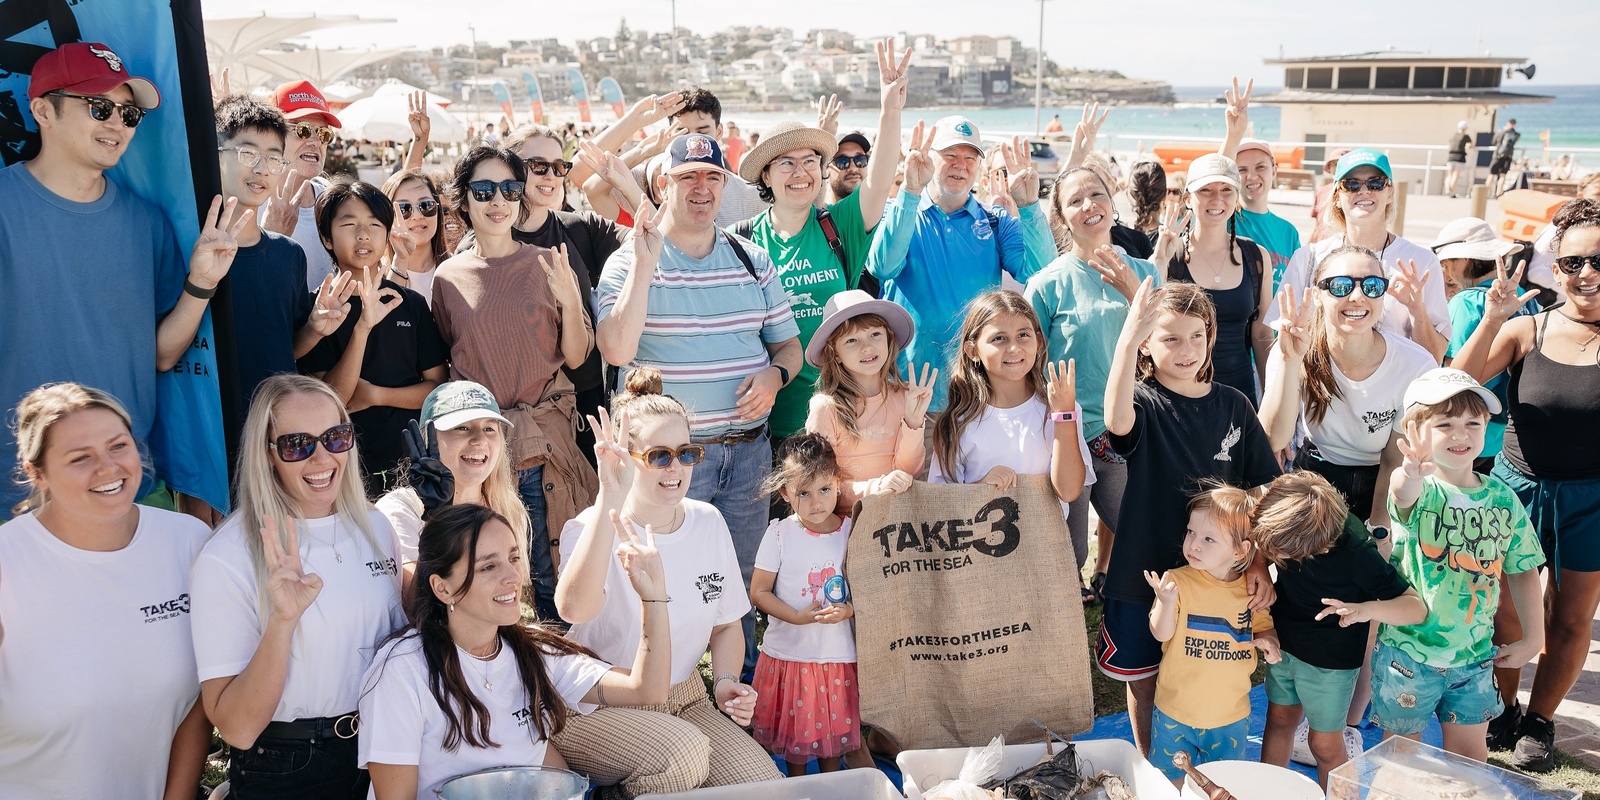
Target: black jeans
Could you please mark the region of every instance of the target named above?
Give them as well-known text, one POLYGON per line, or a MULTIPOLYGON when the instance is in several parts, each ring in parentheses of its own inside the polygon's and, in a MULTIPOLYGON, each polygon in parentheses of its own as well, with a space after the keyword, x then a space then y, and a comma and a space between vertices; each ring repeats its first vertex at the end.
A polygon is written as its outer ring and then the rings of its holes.
POLYGON ((365 800, 369 784, 368 771, 358 769, 357 737, 346 739, 330 737, 309 740, 260 738, 249 749, 233 749, 229 765, 230 798, 238 800, 365 800))
POLYGON ((1315 472, 1328 480, 1330 484, 1344 495, 1349 507, 1349 512, 1364 521, 1369 518, 1376 489, 1376 481, 1380 470, 1379 465, 1345 466, 1334 464, 1323 459, 1313 444, 1308 441, 1297 454, 1293 466, 1299 469, 1315 472))

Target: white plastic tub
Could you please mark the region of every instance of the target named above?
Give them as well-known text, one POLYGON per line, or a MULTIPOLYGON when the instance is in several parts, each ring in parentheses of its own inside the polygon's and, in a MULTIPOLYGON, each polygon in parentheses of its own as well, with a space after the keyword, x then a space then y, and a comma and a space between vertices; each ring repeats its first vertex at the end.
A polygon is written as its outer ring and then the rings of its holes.
POLYGON ((669 798, 676 800, 748 800, 755 797, 764 800, 900 800, 900 795, 882 771, 875 769, 854 769, 824 774, 809 775, 761 783, 699 789, 681 793, 641 795, 637 800, 653 800, 669 798))
MULTIPOLYGON (((1227 790, 1238 800, 1323 800, 1324 794, 1315 781, 1289 769, 1257 762, 1233 760, 1223 760, 1201 764, 1196 767, 1202 774, 1227 790)), ((1192 780, 1187 780, 1180 796, 1183 800, 1208 800, 1208 795, 1199 789, 1192 780)))
MULTIPOLYGON (((1078 757, 1083 761, 1083 772, 1087 777, 1104 770, 1121 775, 1127 782, 1130 789, 1142 800, 1179 800, 1178 791, 1164 775, 1141 756, 1131 743, 1121 740, 1079 740, 1074 743, 1078 757)), ((904 779, 905 796, 910 800, 922 800, 923 788, 931 788, 940 782, 957 777, 970 747, 903 751, 896 760, 904 779)), ((1006 745, 999 774, 1008 777, 1035 765, 1046 755, 1045 743, 1006 745)))

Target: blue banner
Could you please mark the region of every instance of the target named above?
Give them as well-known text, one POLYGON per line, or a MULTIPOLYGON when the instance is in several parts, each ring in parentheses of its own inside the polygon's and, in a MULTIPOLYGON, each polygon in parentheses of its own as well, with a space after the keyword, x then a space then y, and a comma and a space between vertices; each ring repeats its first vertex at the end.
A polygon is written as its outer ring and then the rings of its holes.
MULTIPOLYGON (((104 42, 124 60, 131 74, 150 79, 161 93, 161 108, 146 115, 125 155, 108 175, 164 210, 174 229, 186 263, 199 231, 197 194, 208 198, 216 193, 217 179, 208 92, 196 89, 207 83, 199 0, 0 0, 0 154, 7 165, 31 157, 37 148, 37 129, 27 109, 27 87, 36 58, 62 44, 77 41, 104 42), (203 184, 197 189, 196 164, 203 184)), ((175 490, 200 498, 220 511, 229 509, 228 469, 220 403, 216 340, 209 310, 191 347, 174 369, 157 376, 157 407, 148 442, 158 477, 175 490)), ((70 364, 63 366, 61 380, 73 379, 70 364)), ((97 242, 94 247, 115 249, 115 242, 97 242)))

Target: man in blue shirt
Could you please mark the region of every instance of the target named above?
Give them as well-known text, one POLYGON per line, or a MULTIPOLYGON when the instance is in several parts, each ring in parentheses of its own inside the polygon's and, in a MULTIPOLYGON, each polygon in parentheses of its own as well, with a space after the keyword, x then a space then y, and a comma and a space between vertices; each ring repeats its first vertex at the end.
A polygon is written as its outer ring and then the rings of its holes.
POLYGON ((1014 166, 1006 178, 1021 219, 978 201, 971 192, 982 173, 984 153, 976 125, 963 116, 950 116, 937 120, 930 132, 920 124, 914 129, 902 192, 892 200, 876 232, 866 269, 883 283, 883 297, 906 307, 916 324, 916 334, 904 347, 907 364, 932 363, 941 369, 931 410, 942 411, 946 402, 949 353, 960 326, 966 304, 981 293, 1000 287, 1002 270, 1022 283, 1056 257, 1056 248, 1039 201, 1039 179, 1029 160, 1026 142, 1014 142, 1008 163, 1014 166))

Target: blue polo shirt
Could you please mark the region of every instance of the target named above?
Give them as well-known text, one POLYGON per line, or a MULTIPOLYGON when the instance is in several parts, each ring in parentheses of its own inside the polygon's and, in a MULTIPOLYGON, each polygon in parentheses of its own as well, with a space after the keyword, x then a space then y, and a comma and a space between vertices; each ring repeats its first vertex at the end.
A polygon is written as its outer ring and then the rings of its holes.
POLYGON ((932 363, 941 369, 930 410, 944 410, 954 340, 958 338, 966 305, 981 293, 1000 287, 1002 270, 1023 283, 1056 257, 1055 244, 1039 202, 1020 209, 1020 221, 997 209, 992 210, 973 197, 958 211, 947 215, 925 192, 921 198, 903 190, 889 205, 876 232, 865 267, 883 283, 883 297, 908 309, 917 330, 904 350, 902 364, 932 363), (996 225, 991 225, 990 214, 995 214, 996 225))

